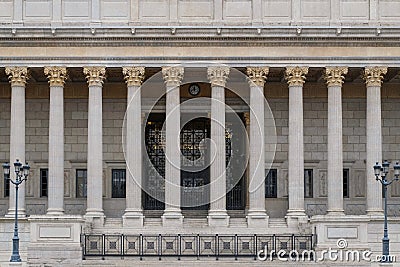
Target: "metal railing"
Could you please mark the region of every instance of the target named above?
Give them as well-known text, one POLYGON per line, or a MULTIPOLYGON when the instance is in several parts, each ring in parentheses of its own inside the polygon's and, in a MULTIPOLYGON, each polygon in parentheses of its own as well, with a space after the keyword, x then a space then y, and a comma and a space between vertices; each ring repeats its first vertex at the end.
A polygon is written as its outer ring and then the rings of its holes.
POLYGON ((236 235, 188 235, 184 234, 170 235, 128 235, 120 234, 116 235, 100 234, 83 234, 81 237, 81 243, 83 250, 83 257, 110 257, 114 256, 125 257, 129 256, 142 258, 145 257, 157 257, 161 260, 162 257, 177 257, 178 261, 182 257, 194 257, 198 259, 202 257, 215 257, 217 261, 219 257, 231 257, 235 259, 242 257, 252 257, 257 260, 257 253, 261 250, 266 250, 269 257, 275 257, 278 251, 283 250, 288 257, 295 250, 299 255, 304 251, 310 251, 314 249, 315 235, 236 235))

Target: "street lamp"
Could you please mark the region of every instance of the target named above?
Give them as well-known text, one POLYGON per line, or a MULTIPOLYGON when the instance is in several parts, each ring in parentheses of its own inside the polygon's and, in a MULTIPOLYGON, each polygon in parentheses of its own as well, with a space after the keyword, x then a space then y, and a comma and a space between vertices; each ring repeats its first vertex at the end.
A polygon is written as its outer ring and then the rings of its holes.
POLYGON ((30 167, 27 162, 22 167, 22 163, 16 158, 16 162, 14 163, 15 175, 16 173, 15 180, 10 179, 10 166, 7 162, 2 165, 4 174, 4 179, 5 183, 10 182, 15 185, 15 222, 14 226, 13 247, 12 255, 10 261, 11 262, 22 262, 19 253, 19 248, 18 225, 18 190, 19 186, 23 181, 27 180, 29 173, 30 167))
POLYGON ((391 262, 389 254, 389 239, 388 235, 387 214, 387 187, 395 181, 399 181, 400 171, 400 167, 399 162, 396 162, 394 166, 394 178, 390 181, 387 180, 387 174, 389 173, 389 169, 390 163, 386 160, 382 163, 381 167, 377 161, 374 167, 374 173, 377 181, 379 181, 382 185, 384 193, 384 235, 382 241, 383 255, 381 262, 391 262))

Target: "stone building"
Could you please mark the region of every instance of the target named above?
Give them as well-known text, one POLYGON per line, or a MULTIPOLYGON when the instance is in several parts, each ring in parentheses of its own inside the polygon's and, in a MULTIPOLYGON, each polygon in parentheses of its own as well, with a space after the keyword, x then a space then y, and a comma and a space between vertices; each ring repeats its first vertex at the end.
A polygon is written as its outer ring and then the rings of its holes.
MULTIPOLYGON (((395 0, 208 0, 201 1, 164 0, 0 0, 0 161, 13 163, 17 159, 31 166, 29 178, 21 187, 18 202, 21 258, 24 264, 85 265, 103 259, 102 264, 117 264, 122 261, 164 257, 195 259, 205 256, 251 259, 261 248, 292 250, 337 248, 337 239, 345 239, 350 250, 372 250, 373 255, 381 255, 383 225, 382 190, 374 175, 373 165, 385 159, 393 163, 400 158, 400 75, 400 2, 395 0)), ((7 264, 11 255, 15 202, 15 187, 0 179, 0 263, 7 264)), ((391 254, 400 257, 400 182, 394 182, 388 190, 388 205, 391 254)))

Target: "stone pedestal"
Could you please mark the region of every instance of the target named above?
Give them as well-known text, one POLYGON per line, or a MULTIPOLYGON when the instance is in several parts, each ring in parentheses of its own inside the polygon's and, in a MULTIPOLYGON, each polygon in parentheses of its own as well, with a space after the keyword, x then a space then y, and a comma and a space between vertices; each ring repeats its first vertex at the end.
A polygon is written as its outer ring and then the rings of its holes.
POLYGON ((82 255, 82 249, 80 243, 80 237, 83 220, 81 216, 74 216, 63 215, 55 217, 45 216, 32 216, 29 218, 30 226, 30 243, 28 247, 28 262, 32 265, 36 264, 55 265, 78 265, 81 263, 82 255))
POLYGON ((181 212, 180 209, 176 209, 176 211, 170 209, 165 211, 164 212, 164 213, 161 218, 162 218, 162 223, 163 227, 182 227, 183 223, 183 219, 184 217, 181 212))
POLYGON ((211 227, 227 227, 229 226, 229 222, 230 216, 228 215, 227 214, 226 210, 217 211, 215 210, 211 211, 210 209, 209 214, 207 217, 208 219, 208 225, 211 227))

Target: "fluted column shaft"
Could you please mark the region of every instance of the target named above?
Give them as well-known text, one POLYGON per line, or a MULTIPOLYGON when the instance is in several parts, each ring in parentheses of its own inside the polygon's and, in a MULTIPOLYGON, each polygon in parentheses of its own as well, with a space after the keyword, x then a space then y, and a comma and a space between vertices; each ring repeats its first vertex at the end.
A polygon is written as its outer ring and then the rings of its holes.
POLYGON ((163 67, 162 72, 166 87, 166 138, 165 157, 166 155, 165 166, 165 209, 163 217, 163 221, 164 225, 173 224, 181 224, 183 218, 181 214, 180 203, 181 205, 180 178, 180 99, 180 84, 183 78, 184 71, 184 67, 163 67))
MULTIPOLYGON (((28 71, 26 67, 6 67, 5 71, 9 78, 11 86, 11 102, 10 135, 10 165, 14 165, 13 164, 17 158, 23 165, 25 162, 25 86, 27 81, 28 71)), ((18 202, 18 212, 19 216, 25 216, 25 188, 26 182, 19 185, 18 202)), ((15 210, 15 191, 10 182, 9 207, 7 216, 14 216, 15 210)), ((15 180, 15 172, 10 170, 10 178, 15 180)), ((32 177, 28 177, 30 180, 32 177)))
POLYGON ((126 141, 125 156, 127 165, 126 184, 126 208, 124 216, 125 222, 129 216, 130 219, 136 219, 136 225, 143 226, 143 216, 141 203, 141 196, 142 192, 141 188, 142 178, 142 133, 141 102, 141 84, 144 78, 145 68, 143 67, 124 67, 123 72, 127 86, 127 96, 126 129, 126 141))
POLYGON ((48 179, 48 207, 47 214, 52 215, 62 215, 64 212, 64 107, 64 98, 63 94, 64 84, 67 72, 66 68, 62 67, 45 67, 44 70, 45 74, 48 78, 50 86, 50 96, 49 119, 49 151, 48 168, 49 172, 48 179))
POLYGON ((104 216, 102 205, 102 178, 103 174, 102 135, 102 86, 105 76, 105 67, 86 67, 84 70, 89 87, 88 127, 88 142, 87 165, 87 205, 86 216, 91 217, 99 217, 104 216))
POLYGON ((347 74, 347 67, 327 67, 325 74, 328 90, 328 212, 331 214, 344 214, 343 203, 343 167, 342 122, 342 95, 341 97, 342 84, 344 81, 344 75, 347 74))
POLYGON ((265 220, 260 224, 265 224, 266 215, 265 204, 265 188, 264 184, 265 176, 265 156, 264 117, 264 100, 264 84, 269 71, 269 69, 265 67, 247 67, 247 73, 249 77, 250 95, 250 121, 249 168, 249 204, 248 221, 249 225, 253 224, 258 220, 265 220))
POLYGON ((212 160, 210 168, 210 199, 209 224, 213 226, 218 226, 222 225, 226 226, 229 222, 229 218, 226 209, 226 173, 225 128, 225 85, 230 71, 228 67, 208 67, 208 77, 211 83, 211 139, 213 143, 211 146, 211 154, 212 160))
POLYGON ((382 150, 381 105, 381 85, 383 80, 383 76, 387 73, 387 67, 367 67, 364 71, 364 78, 366 83, 367 97, 367 119, 366 123, 367 147, 366 177, 367 181, 367 213, 372 215, 377 214, 381 215, 383 211, 382 208, 382 194, 381 187, 375 179, 373 167, 376 162, 382 162, 382 150))
POLYGON ((304 152, 303 129, 303 85, 305 81, 305 76, 308 72, 308 67, 286 67, 286 76, 289 86, 289 154, 288 158, 289 164, 289 203, 288 216, 305 216, 304 203, 304 152))

